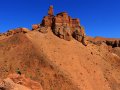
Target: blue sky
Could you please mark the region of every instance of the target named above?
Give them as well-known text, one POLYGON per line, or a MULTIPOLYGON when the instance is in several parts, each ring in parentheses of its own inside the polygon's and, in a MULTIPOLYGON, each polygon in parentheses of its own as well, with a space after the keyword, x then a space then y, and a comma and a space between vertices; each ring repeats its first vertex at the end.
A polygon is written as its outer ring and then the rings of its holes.
POLYGON ((40 23, 43 17, 43 16, 47 15, 48 6, 53 5, 54 7, 55 14, 56 14, 63 11, 67 11, 71 17, 80 19, 81 25, 85 27, 86 34, 90 36, 96 36, 111 37, 120 38, 120 0, 1 0, 0 3, 0 32, 4 32, 10 29, 16 28, 19 27, 26 27, 30 29, 31 29, 32 24, 40 23))

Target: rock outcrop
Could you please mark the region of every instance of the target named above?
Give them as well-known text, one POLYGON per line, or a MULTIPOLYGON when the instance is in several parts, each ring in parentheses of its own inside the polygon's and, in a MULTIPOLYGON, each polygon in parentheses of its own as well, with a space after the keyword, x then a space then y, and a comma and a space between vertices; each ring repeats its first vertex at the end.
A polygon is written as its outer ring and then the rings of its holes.
POLYGON ((9 30, 5 33, 1 34, 0 36, 4 36, 2 35, 7 36, 13 35, 19 33, 26 33, 30 31, 29 29, 25 28, 17 28, 15 29, 9 30))
MULTIPOLYGON (((35 30, 43 33, 47 33, 48 31, 48 28, 50 28, 49 30, 51 30, 54 34, 62 39, 64 39, 68 41, 69 41, 73 38, 80 42, 82 42, 85 46, 87 45, 86 41, 85 37, 86 38, 85 32, 83 27, 80 24, 80 22, 78 18, 74 19, 69 16, 67 12, 63 12, 59 13, 56 15, 54 15, 54 13, 53 6, 50 6, 48 10, 48 15, 43 17, 43 19, 41 23, 39 24, 33 24, 32 26, 32 30, 35 30)), ((8 30, 8 32, 3 34, 0 34, 0 36, 4 35, 6 36, 13 35, 19 33, 27 33, 29 30, 26 28, 18 28, 16 29, 8 30)))
POLYGON ((41 84, 30 79, 25 77, 24 75, 12 74, 8 76, 9 77, 3 80, 0 80, 0 90, 43 90, 41 85, 39 85, 41 84))
POLYGON ((86 40, 90 43, 92 43, 96 45, 102 45, 103 43, 107 45, 113 47, 111 48, 120 47, 120 39, 118 38, 114 39, 116 38, 108 38, 98 37, 92 38, 94 37, 88 37, 88 35, 86 40))
POLYGON ((52 16, 53 14, 54 16, 54 12, 52 4, 49 8, 48 13, 48 15, 52 16))
MULTIPOLYGON (((49 29, 50 30, 57 36, 62 39, 64 39, 68 41, 69 41, 73 38, 80 42, 84 45, 87 46, 88 43, 92 43, 98 45, 102 45, 100 44, 104 43, 113 47, 120 47, 120 39, 115 39, 105 38, 97 37, 93 38, 86 36, 84 28, 80 25, 80 20, 77 18, 73 18, 69 16, 67 12, 62 12, 55 15, 54 14, 53 6, 50 6, 48 10, 48 15, 43 17, 42 22, 39 24, 33 24, 32 27, 33 32, 34 30, 38 31, 42 33, 47 33, 49 29)), ((16 29, 8 30, 8 32, 1 34, 0 35, 1 36, 6 36, 13 35, 19 33, 26 33, 30 31, 26 28, 18 28, 16 29)))
POLYGON ((106 44, 111 46, 114 47, 120 47, 120 40, 110 41, 109 42, 107 39, 106 44))
POLYGON ((64 26, 55 26, 54 30, 54 34, 61 38, 62 39, 66 39, 64 40, 70 41, 72 37, 70 27, 64 26))
POLYGON ((38 24, 33 24, 32 26, 32 30, 36 30, 41 26, 38 24))
POLYGON ((48 9, 48 14, 49 15, 45 16, 44 17, 41 24, 37 24, 32 26, 32 29, 35 30, 41 31, 46 33, 46 31, 47 33, 46 28, 50 27, 54 34, 62 39, 64 39, 68 41, 69 41, 73 38, 72 37, 79 41, 80 42, 81 42, 85 45, 87 45, 85 41, 85 37, 86 37, 85 35, 84 28, 82 28, 82 25, 81 27, 79 19, 74 19, 69 16, 68 13, 64 12, 58 13, 55 17, 54 14, 53 6, 50 6, 49 11, 48 9), (46 27, 45 28, 45 29, 42 28, 46 27))
POLYGON ((82 27, 76 27, 73 33, 73 37, 80 42, 83 42, 85 45, 85 37, 84 28, 82 27))

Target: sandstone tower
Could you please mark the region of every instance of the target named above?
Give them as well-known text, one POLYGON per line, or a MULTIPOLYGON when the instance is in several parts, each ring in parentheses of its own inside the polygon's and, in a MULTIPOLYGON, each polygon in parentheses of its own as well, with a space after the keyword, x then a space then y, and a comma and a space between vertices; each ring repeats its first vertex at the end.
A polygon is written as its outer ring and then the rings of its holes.
POLYGON ((80 42, 81 42, 85 45, 86 45, 85 42, 85 35, 84 28, 82 28, 82 25, 81 27, 80 22, 78 18, 74 18, 70 17, 68 13, 66 12, 61 12, 55 15, 54 14, 53 6, 51 5, 48 10, 48 15, 44 16, 44 17, 41 24, 37 25, 33 25, 33 30, 37 28, 39 29, 36 29, 42 32, 46 32, 48 27, 50 27, 52 31, 54 34, 62 39, 64 39, 69 41, 73 38, 72 37, 79 41, 80 42))
POLYGON ((48 13, 48 15, 52 16, 53 14, 54 16, 54 12, 52 4, 49 8, 48 13))

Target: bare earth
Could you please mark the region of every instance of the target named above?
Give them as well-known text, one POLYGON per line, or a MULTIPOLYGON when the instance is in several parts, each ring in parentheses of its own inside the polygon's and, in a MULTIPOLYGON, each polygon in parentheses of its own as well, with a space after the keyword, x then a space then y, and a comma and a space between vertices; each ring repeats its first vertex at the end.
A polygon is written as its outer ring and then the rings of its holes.
POLYGON ((15 73, 17 68, 19 68, 21 72, 31 79, 36 81, 41 84, 43 90, 120 90, 120 47, 114 48, 105 44, 100 45, 100 46, 92 44, 92 43, 85 46, 83 44, 72 38, 72 40, 68 41, 61 39, 53 34, 49 28, 48 33, 43 34, 37 31, 32 31, 25 34, 16 34, 8 38, 0 39, 0 74, 1 78, 5 78, 11 73, 15 73))

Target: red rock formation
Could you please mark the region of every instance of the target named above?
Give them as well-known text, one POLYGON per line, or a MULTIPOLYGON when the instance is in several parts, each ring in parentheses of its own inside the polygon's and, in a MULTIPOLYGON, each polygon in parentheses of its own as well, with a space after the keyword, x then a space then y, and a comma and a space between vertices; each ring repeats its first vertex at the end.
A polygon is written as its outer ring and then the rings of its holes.
POLYGON ((45 16, 42 21, 42 24, 40 25, 45 26, 49 26, 50 27, 55 25, 62 26, 68 26, 72 28, 72 27, 76 28, 74 27, 80 26, 80 24, 79 19, 73 19, 67 14, 69 13, 63 12, 59 13, 55 16, 53 16, 53 6, 50 6, 48 13, 48 16, 45 16))
POLYGON ((107 39, 106 44, 111 46, 114 47, 120 47, 120 40, 110 41, 109 42, 107 39))
POLYGON ((80 26, 80 22, 79 19, 72 19, 72 27, 75 27, 80 26))
POLYGON ((33 24, 32 26, 32 30, 35 30, 39 28, 41 26, 38 24, 33 24))
POLYGON ((7 79, 1 80, 0 81, 0 90, 43 90, 41 84, 30 79, 31 78, 26 78, 24 75, 12 74, 10 75, 9 75, 7 79))
POLYGON ((53 22, 52 19, 53 21, 53 16, 45 16, 42 21, 42 24, 40 25, 45 26, 51 27, 53 22))
POLYGON ((51 15, 49 16, 54 15, 54 12, 52 4, 49 8, 48 13, 48 15, 51 15))
MULTIPOLYGON (((81 25, 80 27, 80 23, 79 19, 74 19, 69 16, 68 13, 64 12, 58 13, 55 17, 53 14, 53 6, 50 6, 49 10, 48 11, 48 15, 43 18, 41 25, 39 28, 44 27, 51 27, 51 28, 54 33, 54 34, 63 39, 67 40, 71 40, 71 36, 72 38, 73 34, 77 34, 75 36, 75 39, 79 41, 80 42, 86 41, 85 40, 85 34, 84 29, 82 29, 81 25), (80 33, 78 34, 74 32, 76 32, 76 27, 77 29, 77 31, 80 33)), ((37 29, 38 27, 37 25, 33 25, 33 29, 37 29)), ((44 32, 43 28, 42 31, 43 32, 44 32)), ((39 31, 41 31, 40 28, 39 31)))
POLYGON ((6 34, 7 36, 12 35, 18 33, 26 33, 30 31, 26 28, 15 28, 17 29, 9 30, 8 31, 6 34))
POLYGON ((79 19, 73 19, 65 12, 60 12, 62 13, 58 13, 53 19, 54 19, 54 24, 60 26, 68 26, 72 28, 73 27, 74 28, 80 26, 80 24, 79 19))

